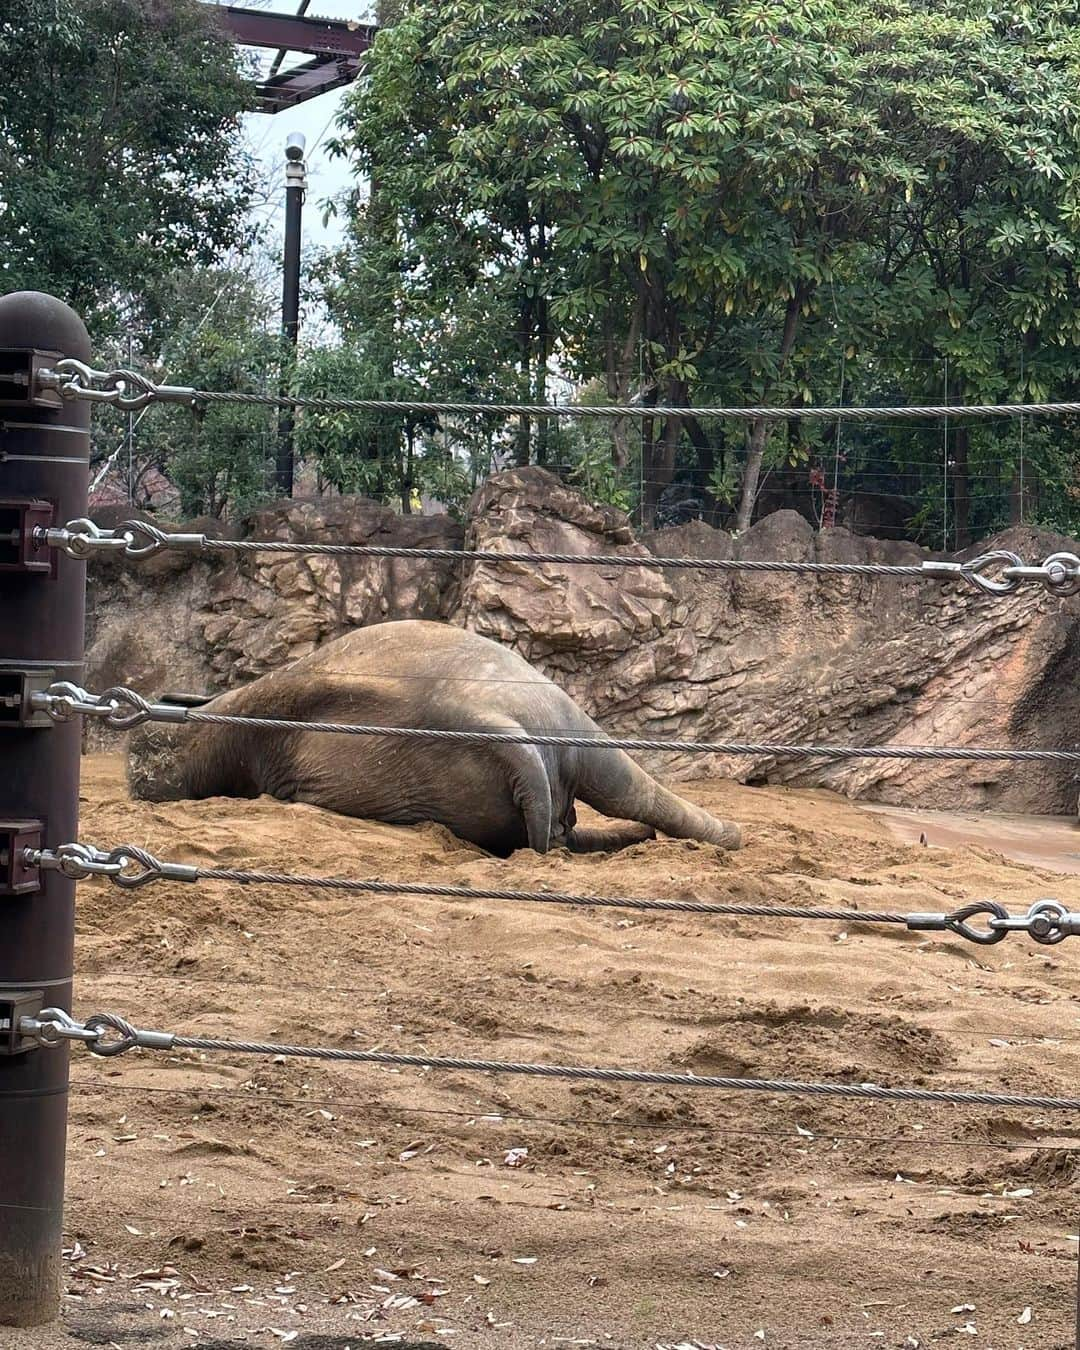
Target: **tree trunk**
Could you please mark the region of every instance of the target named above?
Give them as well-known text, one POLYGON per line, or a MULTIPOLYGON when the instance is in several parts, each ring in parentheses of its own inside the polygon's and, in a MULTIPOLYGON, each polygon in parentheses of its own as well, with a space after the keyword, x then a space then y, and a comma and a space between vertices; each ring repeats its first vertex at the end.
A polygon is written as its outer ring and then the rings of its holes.
MULTIPOLYGON (((519 316, 519 328, 518 335, 521 369, 520 387, 525 391, 524 396, 525 402, 529 399, 532 389, 530 326, 529 305, 526 301, 522 306, 519 316)), ((515 464, 519 467, 529 466, 531 458, 531 420, 527 415, 521 415, 518 420, 518 424, 515 448, 515 464)))
POLYGON ((406 427, 405 436, 405 459, 401 485, 401 501, 402 513, 407 516, 412 513, 413 470, 414 434, 411 424, 406 427))
POLYGON ((705 504, 705 522, 718 528, 722 505, 711 487, 717 465, 717 452, 719 448, 721 469, 726 468, 726 453, 722 430, 718 430, 716 442, 710 439, 697 417, 685 420, 684 427, 695 451, 696 467, 696 482, 702 493, 705 504))
POLYGON ((647 529, 655 529, 658 504, 664 489, 670 485, 674 475, 676 453, 681 432, 680 418, 669 418, 666 424, 663 438, 658 443, 650 434, 647 445, 648 453, 643 450, 644 495, 642 509, 642 526, 647 529))
MULTIPOLYGON (((740 533, 749 527, 752 521, 761 475, 761 470, 768 439, 768 422, 756 421, 750 424, 747 435, 747 458, 740 495, 735 529, 740 533)), ((806 290, 798 285, 788 301, 778 355, 777 380, 784 372, 797 335, 802 306, 806 296, 806 290)))
POLYGON ((952 446, 953 468, 953 502, 955 529, 955 546, 958 550, 966 547, 972 542, 969 521, 970 507, 969 484, 969 431, 967 427, 961 427, 955 431, 952 446))
POLYGON ((736 519, 736 530, 740 534, 750 527, 756 502, 764 454, 768 439, 769 423, 758 419, 750 424, 746 440, 747 448, 747 456, 736 519))
MULTIPOLYGON (((608 397, 612 404, 620 404, 628 401, 633 367, 633 360, 639 344, 643 311, 643 303, 638 299, 629 326, 621 345, 617 345, 613 319, 609 315, 606 320, 604 342, 605 380, 608 397)), ((612 420, 612 459, 617 468, 626 468, 630 461, 631 451, 631 425, 628 419, 621 417, 612 420)))
POLYGON ((654 525, 659 492, 651 467, 655 458, 655 419, 644 419, 641 425, 641 443, 642 485, 638 524, 641 529, 651 529, 654 525))

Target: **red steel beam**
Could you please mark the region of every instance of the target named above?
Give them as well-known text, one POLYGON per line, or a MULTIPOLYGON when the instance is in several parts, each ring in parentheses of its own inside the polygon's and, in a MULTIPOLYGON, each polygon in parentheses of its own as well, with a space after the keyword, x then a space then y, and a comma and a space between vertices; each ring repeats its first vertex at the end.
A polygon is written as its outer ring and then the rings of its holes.
POLYGON ((353 61, 315 60, 293 67, 257 85, 259 111, 273 113, 295 105, 352 82, 359 74, 359 62, 353 61))
POLYGON ((221 6, 217 10, 220 20, 227 31, 239 45, 300 52, 314 56, 359 57, 370 48, 377 30, 373 25, 354 24, 347 21, 249 10, 239 6, 221 6))

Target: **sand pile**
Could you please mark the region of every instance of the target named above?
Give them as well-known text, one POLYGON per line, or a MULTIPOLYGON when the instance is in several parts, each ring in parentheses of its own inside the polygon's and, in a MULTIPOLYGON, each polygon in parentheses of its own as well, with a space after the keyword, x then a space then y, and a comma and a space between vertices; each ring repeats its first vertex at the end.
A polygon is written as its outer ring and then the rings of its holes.
MULTIPOLYGON (((68 1187, 69 1274, 65 1329, 13 1335, 4 1347, 148 1344, 340 1350, 380 1342, 414 1346, 923 1346, 948 1338, 1005 1349, 1073 1344, 1080 1117, 648 1089, 176 1053, 103 1062, 76 1056, 68 1187)), ((1018 935, 993 948, 871 927, 577 911, 538 905, 347 896, 288 888, 163 884, 128 893, 93 882, 80 888, 78 1011, 117 1010, 145 1025, 202 1033, 523 1059, 1076 1095, 1080 939, 1045 949, 1018 935)), ((656 841, 610 856, 489 858, 437 828, 397 829, 276 802, 129 803, 118 759, 94 758, 85 767, 82 837, 106 846, 127 840, 181 861, 390 878, 768 903, 814 902, 868 909, 941 909, 989 895, 1017 909, 1046 894, 1069 898, 1069 880, 975 846, 935 850, 897 841, 885 819, 823 792, 683 783, 693 800, 746 826, 747 848, 733 857, 696 843, 656 841)))

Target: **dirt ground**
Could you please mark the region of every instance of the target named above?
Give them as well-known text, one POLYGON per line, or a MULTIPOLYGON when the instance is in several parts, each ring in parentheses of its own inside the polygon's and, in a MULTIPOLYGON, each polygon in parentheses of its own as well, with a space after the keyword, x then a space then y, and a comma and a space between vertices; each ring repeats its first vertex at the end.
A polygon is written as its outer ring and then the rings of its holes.
MULTIPOLYGON (((1013 1350, 1072 1346, 1076 1293, 1080 1116, 614 1086, 196 1054, 136 1054, 107 1062, 76 1054, 69 1152, 67 1286, 62 1327, 4 1336, 3 1350, 142 1345, 354 1350, 373 1342, 412 1347, 916 1347, 951 1341, 1013 1350)), ((1046 949, 1017 934, 993 948, 873 926, 573 911, 555 906, 339 895, 282 887, 162 884, 131 892, 88 882, 79 889, 77 1011, 116 1010, 143 1025, 200 1034, 714 1073, 1076 1095, 1080 1008, 1080 939, 1046 949)), ((1053 868, 1080 840, 1069 823, 1051 824, 1045 851, 1021 863, 996 852, 1004 833, 980 821, 988 842, 924 847, 896 835, 912 827, 823 792, 744 788, 716 780, 680 786, 694 800, 745 825, 746 848, 732 857, 697 843, 656 841, 610 856, 489 858, 436 828, 395 829, 274 802, 130 803, 118 758, 94 757, 85 763, 82 838, 103 845, 133 841, 169 858, 218 865, 626 894, 925 911, 991 895, 1017 909, 1046 894, 1070 899, 1075 884, 1053 868)))

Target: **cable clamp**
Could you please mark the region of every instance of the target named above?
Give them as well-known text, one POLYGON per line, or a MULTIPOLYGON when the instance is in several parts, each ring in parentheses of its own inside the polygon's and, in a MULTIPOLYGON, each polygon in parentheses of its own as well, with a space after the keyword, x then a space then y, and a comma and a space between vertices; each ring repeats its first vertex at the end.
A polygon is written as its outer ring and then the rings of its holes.
POLYGON ((122 845, 112 849, 107 856, 110 864, 117 864, 120 870, 110 874, 115 884, 128 889, 136 889, 161 880, 169 880, 193 883, 199 880, 199 870, 194 866, 159 860, 148 851, 133 845, 122 845))
POLYGON ((207 545, 207 535, 197 533, 167 533, 148 522, 139 520, 129 520, 121 524, 117 531, 125 540, 125 557, 139 559, 149 557, 164 549, 200 552, 207 545))
POLYGON ((994 901, 977 901, 950 913, 914 913, 906 916, 906 925, 909 931, 947 931, 979 945, 993 945, 1003 940, 1007 935, 1013 918, 1002 905, 994 901), (986 929, 976 929, 967 921, 982 913, 991 916, 986 929))

